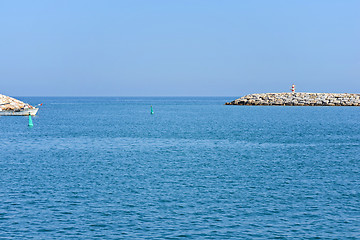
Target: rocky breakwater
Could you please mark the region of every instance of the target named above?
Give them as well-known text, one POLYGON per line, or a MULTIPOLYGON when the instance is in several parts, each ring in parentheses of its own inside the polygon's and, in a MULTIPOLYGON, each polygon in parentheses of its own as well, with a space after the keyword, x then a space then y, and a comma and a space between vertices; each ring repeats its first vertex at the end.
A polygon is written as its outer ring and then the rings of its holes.
POLYGON ((360 94, 336 93, 304 93, 301 92, 297 93, 275 93, 253 94, 247 95, 235 100, 231 102, 225 103, 225 105, 248 105, 285 106, 360 106, 360 94))
POLYGON ((25 109, 29 109, 33 108, 32 106, 28 104, 18 100, 11 97, 0 94, 0 111, 20 111, 25 109))

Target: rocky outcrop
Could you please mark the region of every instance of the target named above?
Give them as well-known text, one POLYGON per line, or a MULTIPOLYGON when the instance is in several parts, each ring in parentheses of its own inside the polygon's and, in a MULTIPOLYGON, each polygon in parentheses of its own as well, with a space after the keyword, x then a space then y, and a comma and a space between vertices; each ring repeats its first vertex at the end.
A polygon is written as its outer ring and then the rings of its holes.
POLYGON ((17 111, 29 108, 29 109, 33 108, 32 106, 28 104, 13 98, 0 94, 0 111, 17 111))
POLYGON ((259 105, 292 106, 360 106, 360 94, 336 93, 300 93, 276 93, 254 94, 247 95, 231 102, 225 103, 225 105, 259 105))

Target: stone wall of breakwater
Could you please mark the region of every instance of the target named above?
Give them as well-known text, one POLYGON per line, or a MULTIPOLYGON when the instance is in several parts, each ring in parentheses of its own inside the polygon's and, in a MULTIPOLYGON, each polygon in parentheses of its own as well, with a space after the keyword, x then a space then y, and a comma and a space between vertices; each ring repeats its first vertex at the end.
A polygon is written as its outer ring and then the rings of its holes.
POLYGON ((18 100, 11 97, 0 94, 0 111, 15 111, 20 110, 26 108, 32 108, 32 106, 23 102, 18 100))
POLYGON ((301 92, 297 93, 275 93, 253 94, 247 95, 235 100, 231 102, 225 103, 225 105, 267 105, 290 106, 360 106, 360 94, 336 93, 304 93, 301 92))

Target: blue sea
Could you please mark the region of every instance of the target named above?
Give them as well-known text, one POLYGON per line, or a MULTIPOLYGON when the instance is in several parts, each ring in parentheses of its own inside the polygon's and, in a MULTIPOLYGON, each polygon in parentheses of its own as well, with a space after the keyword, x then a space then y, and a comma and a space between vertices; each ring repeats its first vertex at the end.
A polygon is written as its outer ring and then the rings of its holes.
POLYGON ((360 107, 296 107, 274 106, 224 106, 225 102, 233 100, 237 97, 23 97, 18 98, 31 104, 45 103, 33 119, 34 127, 28 128, 28 117, 0 117, 0 239, 360 239, 360 107), (155 114, 149 114, 152 104, 155 114))

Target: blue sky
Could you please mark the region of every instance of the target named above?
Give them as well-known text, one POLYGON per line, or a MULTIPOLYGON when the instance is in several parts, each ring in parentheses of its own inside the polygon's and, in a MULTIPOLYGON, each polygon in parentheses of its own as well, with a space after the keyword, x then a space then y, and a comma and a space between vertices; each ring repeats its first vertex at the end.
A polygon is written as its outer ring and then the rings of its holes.
POLYGON ((289 91, 290 85, 295 83, 298 91, 317 92, 360 92, 360 1, 322 0, 245 1, 233 0, 164 0, 92 1, 88 0, 20 1, 0 1, 0 93, 15 96, 238 96, 249 93, 289 91))

